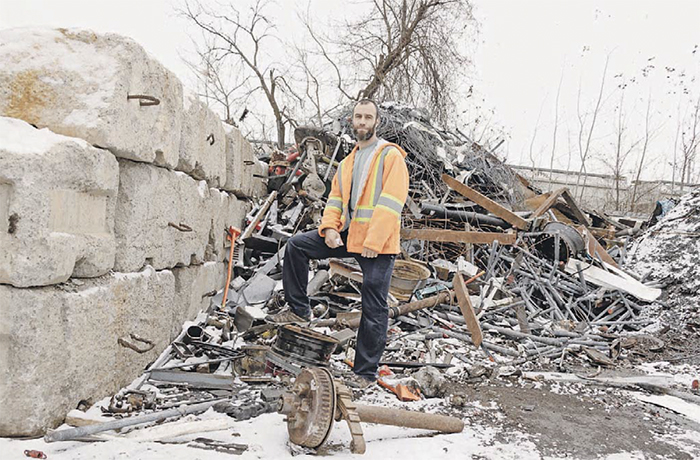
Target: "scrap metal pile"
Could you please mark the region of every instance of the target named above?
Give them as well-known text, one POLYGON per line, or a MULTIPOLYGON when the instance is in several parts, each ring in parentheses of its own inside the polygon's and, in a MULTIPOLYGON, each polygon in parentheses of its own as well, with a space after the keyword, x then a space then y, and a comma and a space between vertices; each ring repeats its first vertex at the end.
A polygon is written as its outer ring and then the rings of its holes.
MULTIPOLYGON (((626 227, 580 208, 567 189, 542 194, 486 150, 462 134, 437 129, 416 111, 391 104, 383 107, 383 122, 378 135, 401 145, 408 153, 410 195, 402 217, 402 254, 397 259, 390 288, 388 343, 380 364, 380 385, 403 401, 447 395, 445 380, 471 382, 493 369, 523 365, 536 360, 545 363, 576 359, 578 363, 611 366, 625 353, 632 333, 655 320, 645 316, 645 307, 662 295, 657 286, 643 284, 635 274, 624 271, 618 264, 622 252, 614 237, 626 227)), ((242 233, 228 228, 231 250, 228 286, 212 298, 210 309, 184 328, 182 333, 141 378, 115 396, 103 411, 114 416, 144 411, 158 413, 176 407, 200 411, 212 407, 239 420, 278 410, 287 415, 290 438, 295 444, 315 448, 325 442, 334 414, 348 422, 355 452, 363 451, 361 421, 371 419, 407 426, 419 426, 450 432, 462 430, 453 419, 426 420, 414 413, 393 415, 357 407, 350 392, 336 379, 349 372, 361 309, 361 269, 353 259, 313 261, 308 289, 313 315, 310 325, 277 327, 264 319, 284 307, 281 274, 286 241, 295 233, 317 228, 337 163, 348 153, 353 141, 346 135, 337 136, 327 130, 297 128, 295 150, 267 154, 270 170, 268 198, 252 209, 242 233)), ((246 447, 206 444, 199 447, 238 452, 246 447)))

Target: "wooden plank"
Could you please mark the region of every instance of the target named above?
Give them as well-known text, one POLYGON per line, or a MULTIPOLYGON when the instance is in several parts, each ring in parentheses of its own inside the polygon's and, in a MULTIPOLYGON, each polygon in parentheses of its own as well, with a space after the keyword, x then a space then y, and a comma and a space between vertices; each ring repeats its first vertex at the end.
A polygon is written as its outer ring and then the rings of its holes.
POLYGON ((501 244, 510 245, 515 244, 517 237, 516 233, 481 232, 473 231, 462 231, 435 229, 401 229, 401 237, 404 239, 417 239, 426 241, 441 242, 452 242, 478 244, 491 244, 493 241, 497 241, 501 244))
MULTIPOLYGON (((637 298, 648 302, 652 302, 658 298, 662 293, 661 289, 648 287, 630 276, 625 274, 619 270, 615 274, 583 261, 579 261, 575 259, 569 259, 565 269, 566 273, 573 274, 578 274, 578 265, 580 265, 584 279, 592 284, 612 290, 621 290, 630 294, 637 298)), ((610 266, 614 271, 615 268, 610 266)))
POLYGON ((273 191, 264 203, 255 216, 250 224, 246 227, 242 233, 239 238, 242 240, 244 240, 251 236, 255 231, 255 229, 269 209, 273 202, 277 196, 278 191, 273 191))
POLYGON ((447 174, 442 174, 443 181, 451 188, 490 212, 501 218, 515 227, 524 230, 529 227, 529 223, 509 210, 473 189, 461 183, 447 174))
POLYGON ((547 199, 535 210, 531 216, 531 219, 534 219, 540 216, 546 212, 555 204, 559 197, 563 194, 566 189, 562 188, 550 193, 547 199))
POLYGON ((471 336, 472 341, 477 348, 480 347, 483 340, 483 334, 477 318, 476 317, 464 280, 461 273, 457 272, 453 280, 453 286, 458 302, 460 310, 465 320, 466 324, 471 336))
POLYGON ((586 243, 586 247, 588 254, 594 258, 596 258, 596 256, 605 262, 617 268, 619 266, 615 261, 607 252, 604 247, 600 244, 592 233, 585 226, 581 225, 577 226, 577 230, 583 235, 586 243))
POLYGON ((597 238, 602 238, 611 240, 615 238, 616 229, 610 228, 598 228, 592 227, 587 230, 597 238))
POLYGON ((579 222, 587 227, 591 227, 592 225, 588 219, 578 206, 578 205, 568 189, 565 189, 562 195, 566 202, 569 207, 579 221, 579 222))

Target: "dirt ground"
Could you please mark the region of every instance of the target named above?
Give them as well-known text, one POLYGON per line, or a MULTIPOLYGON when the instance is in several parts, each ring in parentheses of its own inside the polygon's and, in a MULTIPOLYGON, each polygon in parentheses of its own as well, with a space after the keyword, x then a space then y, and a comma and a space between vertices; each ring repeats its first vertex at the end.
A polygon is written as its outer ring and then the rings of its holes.
MULTIPOLYGON (((490 424, 498 428, 499 434, 496 439, 500 442, 509 442, 510 433, 526 433, 542 455, 560 458, 593 459, 615 454, 637 452, 643 454, 645 459, 692 459, 700 456, 700 425, 669 410, 637 400, 626 391, 615 388, 594 387, 575 383, 528 382, 520 378, 494 379, 475 385, 457 385, 450 390, 456 394, 462 395, 465 401, 477 402, 486 409, 468 410, 467 418, 477 424, 490 424), (688 431, 694 431, 697 435, 694 442, 682 447, 672 440, 677 436, 681 436, 688 431)), ((616 373, 608 373, 604 376, 611 377, 616 373)))

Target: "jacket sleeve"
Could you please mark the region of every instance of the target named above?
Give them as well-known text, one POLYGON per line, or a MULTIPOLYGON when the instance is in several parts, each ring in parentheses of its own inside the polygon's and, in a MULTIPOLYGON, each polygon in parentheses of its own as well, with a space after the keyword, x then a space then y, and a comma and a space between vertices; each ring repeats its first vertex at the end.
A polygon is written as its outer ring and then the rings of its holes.
POLYGON ((342 198, 338 181, 340 180, 337 171, 333 178, 331 189, 326 205, 323 212, 321 224, 318 229, 318 232, 321 237, 324 237, 324 233, 326 229, 331 228, 340 232, 341 228, 342 202, 342 198))
POLYGON ((401 213, 408 194, 409 176, 407 167, 402 154, 396 149, 391 149, 387 155, 385 162, 383 174, 382 192, 372 215, 364 243, 364 247, 380 253, 391 235, 400 232, 401 220, 401 213))

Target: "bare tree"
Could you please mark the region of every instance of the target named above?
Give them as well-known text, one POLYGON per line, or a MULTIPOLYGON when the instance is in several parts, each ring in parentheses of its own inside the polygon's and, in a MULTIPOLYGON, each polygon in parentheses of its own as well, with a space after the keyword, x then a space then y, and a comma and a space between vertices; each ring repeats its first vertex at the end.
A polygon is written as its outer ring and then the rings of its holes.
POLYGON ((529 157, 532 167, 537 175, 537 167, 535 158, 535 154, 533 149, 537 134, 540 124, 541 117, 545 102, 547 97, 545 96, 542 101, 535 124, 531 140, 529 147, 529 157))
POLYGON ((680 179, 681 177, 681 193, 685 184, 691 183, 691 177, 692 167, 695 160, 698 147, 700 144, 700 95, 694 106, 692 106, 689 114, 683 122, 683 126, 681 134, 681 155, 682 165, 680 179))
MULTIPOLYGON (((206 38, 204 46, 195 43, 196 55, 196 60, 183 58, 184 62, 190 69, 197 80, 198 94, 210 105, 221 110, 225 122, 231 125, 237 126, 234 111, 239 107, 245 107, 249 91, 241 92, 249 84, 249 77, 242 77, 239 66, 234 63, 222 61, 211 51, 213 46, 207 43, 206 38)), ((245 109, 240 116, 245 118, 245 109)))
POLYGON ((554 161, 556 149, 557 134, 559 122, 559 101, 561 89, 564 73, 564 68, 562 67, 560 78, 555 99, 555 112, 553 128, 552 144, 549 169, 550 169, 549 180, 551 189, 553 181, 553 175, 554 161))
MULTIPOLYGON (((577 104, 577 111, 579 123, 579 132, 578 139, 579 155, 581 163, 577 178, 576 187, 579 188, 581 176, 586 172, 586 163, 589 157, 591 150, 590 151, 591 142, 601 106, 608 65, 609 64, 610 54, 608 54, 605 63, 601 80, 599 92, 595 107, 592 113, 592 120, 589 127, 584 147, 583 142, 585 123, 585 116, 581 114, 580 105, 580 101, 581 85, 579 84, 577 104)), ((579 194, 579 200, 582 200, 585 187, 588 178, 584 176, 584 182, 579 194)))
POLYGON ((654 129, 650 128, 652 99, 651 90, 648 98, 645 119, 645 129, 640 157, 636 172, 635 179, 633 184, 632 193, 630 197, 629 206, 630 211, 634 211, 639 197, 638 194, 639 184, 641 173, 644 167, 649 145, 651 141, 660 127, 660 126, 654 129))
POLYGON ((262 92, 275 120, 278 146, 283 147, 285 142, 287 125, 294 125, 294 119, 284 102, 286 98, 301 100, 288 83, 285 76, 289 71, 280 63, 267 58, 265 50, 279 45, 279 40, 273 34, 275 26, 264 12, 270 2, 259 0, 250 8, 242 13, 232 4, 221 6, 215 11, 205 7, 198 0, 186 0, 184 7, 180 12, 186 18, 196 25, 206 36, 210 45, 204 53, 215 62, 236 61, 247 73, 248 81, 255 82, 247 87, 248 95, 262 92))
MULTIPOLYGON (((675 194, 676 181, 676 177, 678 165, 677 164, 678 142, 680 137, 680 133, 682 124, 681 109, 681 99, 679 98, 678 106, 677 111, 677 123, 675 136, 674 141, 674 145, 672 165, 672 174, 671 195, 675 194)), ((681 183, 683 180, 681 177, 681 183)))
POLYGON ((615 198, 615 211, 621 211, 621 182, 624 178, 624 174, 628 158, 631 153, 641 141, 640 139, 626 144, 626 138, 627 126, 624 108, 624 100, 625 92, 624 83, 621 87, 618 114, 615 127, 614 154, 612 161, 604 159, 602 160, 611 171, 615 182, 614 188, 615 198))
POLYGON ((342 79, 346 93, 355 93, 350 88, 357 88, 357 97, 365 97, 399 101, 419 107, 428 107, 429 113, 440 122, 446 122, 454 112, 455 102, 453 98, 459 88, 469 61, 460 47, 462 38, 473 29, 470 25, 475 25, 469 0, 372 0, 367 2, 370 8, 366 15, 356 20, 345 21, 338 38, 329 41, 338 51, 338 56, 351 76, 342 79))

